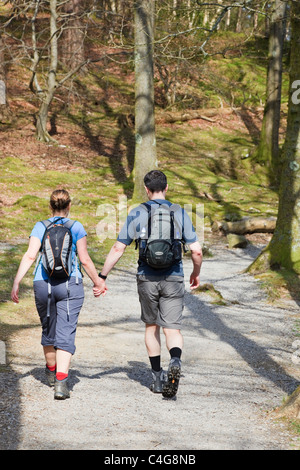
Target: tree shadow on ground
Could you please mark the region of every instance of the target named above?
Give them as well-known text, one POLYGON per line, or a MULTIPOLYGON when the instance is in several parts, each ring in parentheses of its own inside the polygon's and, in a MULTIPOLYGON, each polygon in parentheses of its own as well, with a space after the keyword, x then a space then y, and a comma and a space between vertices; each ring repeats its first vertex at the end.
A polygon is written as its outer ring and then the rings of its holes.
POLYGON ((6 367, 1 367, 0 372, 0 450, 17 450, 20 438, 21 420, 21 404, 20 395, 21 395, 19 383, 19 374, 11 370, 7 365, 6 367))
MULTIPOLYGON (((134 167, 135 149, 135 134, 134 130, 135 124, 133 114, 114 110, 109 103, 109 95, 108 90, 104 89, 104 97, 96 101, 86 86, 81 83, 79 85, 87 99, 91 104, 88 106, 83 106, 80 114, 68 112, 68 118, 82 130, 89 143, 91 149, 99 155, 107 158, 113 175, 118 183, 123 185, 124 192, 129 198, 132 194, 133 188, 131 184, 132 176, 132 172, 134 167), (104 115, 112 121, 109 131, 107 133, 107 123, 105 128, 101 128, 101 121, 104 115)), ((52 127, 55 128, 55 123, 52 121, 52 127)), ((103 85, 99 79, 99 86, 103 85)))
MULTIPOLYGON (((246 107, 244 105, 238 112, 238 114, 241 118, 244 124, 248 131, 254 145, 258 145, 259 140, 260 136, 260 129, 253 118, 253 112, 246 107)), ((257 114, 257 112, 254 113, 257 114)))
MULTIPOLYGON (((286 394, 290 394, 295 388, 299 384, 297 380, 286 372, 284 368, 273 359, 265 348, 235 329, 225 324, 218 312, 219 306, 217 305, 213 306, 208 303, 201 300, 194 294, 187 294, 193 296, 194 310, 196 304, 196 310, 199 314, 193 312, 193 316, 197 321, 199 331, 206 330, 211 332, 218 336, 219 340, 226 343, 232 347, 240 356, 253 370, 257 374, 271 382, 277 387, 280 387, 286 394)), ((273 350, 277 350, 280 355, 280 345, 274 345, 273 350)), ((263 314, 259 305, 257 308, 257 315, 263 314)), ((231 308, 229 303, 227 308, 231 308)), ((232 308, 236 307, 233 303, 232 308)), ((253 309, 252 305, 250 308, 253 309)))

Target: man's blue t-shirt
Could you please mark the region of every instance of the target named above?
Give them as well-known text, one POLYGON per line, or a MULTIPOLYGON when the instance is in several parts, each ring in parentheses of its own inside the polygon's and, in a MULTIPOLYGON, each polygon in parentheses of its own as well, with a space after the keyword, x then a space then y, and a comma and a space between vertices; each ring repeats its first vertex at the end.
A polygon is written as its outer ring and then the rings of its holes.
MULTIPOLYGON (((86 231, 80 222, 76 221, 71 228, 72 240, 72 254, 73 264, 71 276, 76 276, 76 245, 77 241, 87 235, 86 231)), ((42 222, 37 222, 34 227, 29 237, 33 236, 37 238, 42 242, 46 228, 42 222)), ((42 259, 40 261, 35 274, 34 281, 43 280, 47 280, 48 276, 44 269, 42 265, 42 259)), ((77 274, 79 278, 83 278, 82 277, 78 264, 77 265, 77 274)), ((47 220, 52 222, 61 217, 52 217, 47 220)), ((71 219, 66 218, 62 218, 62 224, 68 221, 71 219)))
MULTIPOLYGON (((144 206, 140 205, 130 212, 124 225, 121 230, 117 239, 120 242, 126 245, 130 245, 132 241, 138 239, 143 232, 147 231, 148 221, 148 211, 144 206)), ((187 244, 195 243, 198 239, 190 218, 185 210, 178 206, 173 206, 178 210, 174 210, 175 226, 175 237, 182 240, 187 244)), ((184 276, 182 261, 176 263, 170 267, 165 269, 156 269, 152 268, 145 262, 139 260, 137 274, 151 277, 184 276)), ((157 203, 168 205, 170 208, 172 204, 169 200, 157 199, 146 202, 147 204, 159 206, 157 203)))

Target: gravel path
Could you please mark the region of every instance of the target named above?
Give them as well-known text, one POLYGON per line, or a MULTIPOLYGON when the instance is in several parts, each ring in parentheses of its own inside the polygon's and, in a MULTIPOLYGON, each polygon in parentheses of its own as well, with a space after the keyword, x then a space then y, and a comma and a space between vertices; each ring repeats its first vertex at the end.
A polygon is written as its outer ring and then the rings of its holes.
MULTIPOLYGON (((269 411, 282 403, 282 399, 294 390, 299 380, 299 372, 292 362, 292 326, 298 312, 292 304, 289 309, 268 305, 256 279, 240 273, 250 262, 255 253, 253 248, 246 250, 230 250, 215 248, 213 257, 204 260, 201 279, 202 283, 211 282, 221 293, 225 302, 221 305, 214 303, 213 298, 206 293, 194 295, 189 294, 188 279, 192 263, 185 261, 186 285, 183 367, 183 373, 176 399, 168 400, 149 392, 150 377, 148 361, 144 344, 144 325, 139 321, 140 309, 136 289, 134 266, 128 270, 116 269, 108 281, 109 292, 105 298, 95 299, 85 277, 86 297, 77 334, 77 349, 70 374, 71 400, 59 401, 53 400, 53 390, 46 385, 44 378, 44 365, 40 343, 40 327, 24 329, 15 334, 12 346, 15 356, 11 365, 13 371, 0 373, 0 449, 57 449, 156 450, 276 450, 297 448, 300 441, 289 434, 284 424, 269 411)), ((167 368, 169 357, 164 347, 162 356, 163 364, 167 368)))

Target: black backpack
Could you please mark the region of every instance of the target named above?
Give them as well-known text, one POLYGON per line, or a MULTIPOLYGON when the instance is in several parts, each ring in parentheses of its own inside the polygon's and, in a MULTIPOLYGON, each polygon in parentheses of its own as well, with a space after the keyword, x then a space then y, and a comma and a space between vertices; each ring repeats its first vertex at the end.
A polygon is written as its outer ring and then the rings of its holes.
POLYGON ((62 217, 52 222, 49 220, 42 221, 46 229, 42 242, 41 250, 42 256, 42 264, 50 279, 67 279, 70 277, 72 270, 72 239, 71 228, 75 222, 75 221, 70 220, 62 224, 62 217))
POLYGON ((146 233, 146 228, 143 229, 140 236, 136 241, 136 249, 139 245, 139 260, 145 262, 151 267, 155 269, 163 269, 168 268, 182 259, 182 239, 175 238, 175 220, 174 215, 176 210, 181 209, 179 205, 173 205, 170 207, 166 204, 155 201, 160 207, 154 209, 153 205, 146 203, 141 204, 148 210, 148 233, 146 233))

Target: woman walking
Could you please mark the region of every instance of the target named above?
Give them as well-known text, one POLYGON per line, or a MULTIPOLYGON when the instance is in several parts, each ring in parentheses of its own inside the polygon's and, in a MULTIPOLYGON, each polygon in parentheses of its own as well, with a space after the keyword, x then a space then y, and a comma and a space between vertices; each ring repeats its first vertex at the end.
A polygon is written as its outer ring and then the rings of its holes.
POLYGON ((49 384, 54 387, 54 399, 65 399, 70 397, 68 385, 68 376, 71 358, 75 351, 75 338, 78 318, 84 299, 84 292, 81 273, 78 264, 77 255, 85 271, 96 287, 100 288, 101 294, 105 296, 106 290, 102 286, 95 267, 87 251, 86 231, 79 221, 71 221, 68 217, 71 204, 71 200, 68 192, 62 189, 53 191, 50 200, 50 206, 53 216, 47 221, 36 223, 31 233, 28 248, 22 259, 14 281, 11 295, 12 301, 19 303, 19 286, 22 280, 34 262, 38 254, 42 250, 42 254, 36 269, 34 279, 34 290, 36 307, 41 320, 42 330, 42 336, 41 343, 43 347, 46 363, 45 371, 49 384), (67 254, 66 240, 70 240, 70 268, 64 266, 46 268, 45 256, 53 254, 53 250, 50 246, 49 231, 51 227, 63 227, 65 231, 63 241, 65 245, 62 251, 67 254), (64 277, 56 277, 55 270, 65 271, 64 277), (47 230, 48 247, 45 243, 45 234, 47 230))

